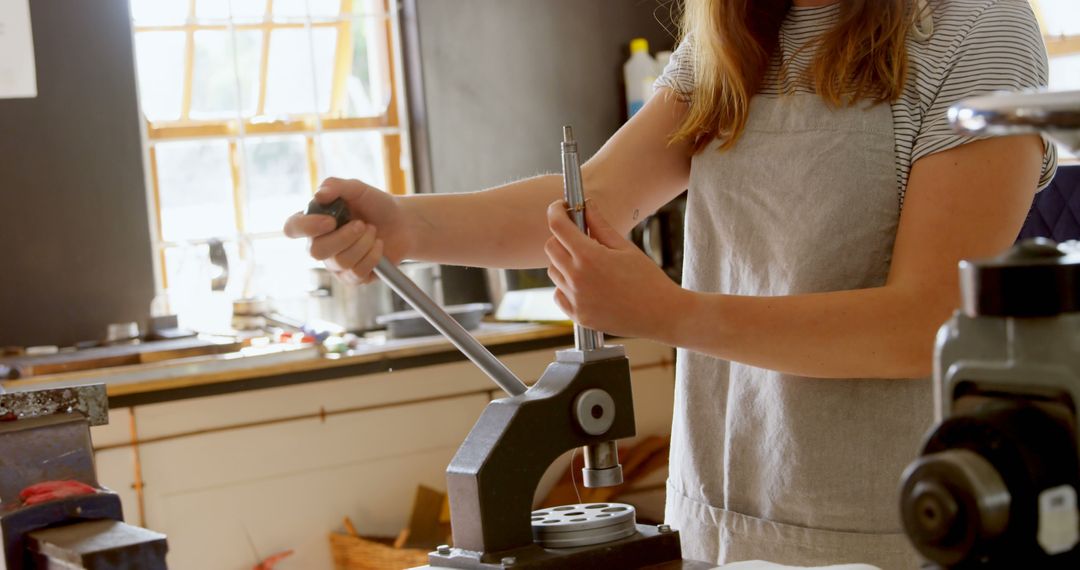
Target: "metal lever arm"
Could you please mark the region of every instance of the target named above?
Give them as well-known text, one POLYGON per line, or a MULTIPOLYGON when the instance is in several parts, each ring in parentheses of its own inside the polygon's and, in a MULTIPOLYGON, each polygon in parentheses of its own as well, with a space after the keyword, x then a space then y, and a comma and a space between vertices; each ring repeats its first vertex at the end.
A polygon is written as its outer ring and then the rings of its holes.
POLYGON ((467 357, 505 391, 513 397, 525 392, 528 388, 518 377, 452 317, 442 310, 437 303, 426 294, 396 266, 384 257, 380 260, 375 269, 377 275, 426 319, 431 325, 448 339, 467 357))
MULTIPOLYGON (((425 293, 396 266, 384 257, 380 260, 375 269, 376 274, 487 375, 506 392, 512 396, 523 394, 528 388, 519 378, 425 293)), ((306 213, 328 215, 334 217, 339 228, 350 220, 347 207, 340 197, 324 206, 313 200, 309 203, 306 213)))

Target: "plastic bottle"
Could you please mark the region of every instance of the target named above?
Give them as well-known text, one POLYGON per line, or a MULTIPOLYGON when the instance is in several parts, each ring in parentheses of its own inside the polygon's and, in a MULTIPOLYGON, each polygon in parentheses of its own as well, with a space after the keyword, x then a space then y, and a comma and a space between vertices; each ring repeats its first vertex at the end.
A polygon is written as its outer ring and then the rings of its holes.
POLYGON ((625 64, 623 69, 625 82, 628 117, 631 117, 642 108, 652 94, 652 85, 656 78, 656 63, 649 53, 648 41, 642 37, 631 40, 630 48, 631 56, 625 64))
POLYGON ((661 51, 656 54, 656 73, 657 77, 659 77, 668 64, 673 54, 673 51, 661 51))

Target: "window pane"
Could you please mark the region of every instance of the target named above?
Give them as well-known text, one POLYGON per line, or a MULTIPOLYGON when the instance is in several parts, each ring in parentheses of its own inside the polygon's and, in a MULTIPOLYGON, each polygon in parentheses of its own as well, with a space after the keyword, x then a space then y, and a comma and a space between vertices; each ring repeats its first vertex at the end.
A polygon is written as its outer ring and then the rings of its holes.
POLYGON ((1080 89, 1080 54, 1064 56, 1050 58, 1050 67, 1049 84, 1050 88, 1060 90, 1076 90, 1080 89))
POLYGON ((185 36, 183 32, 137 32, 135 36, 135 44, 140 105, 147 118, 151 121, 180 119, 183 89, 184 50, 185 36))
POLYGON ((266 12, 266 0, 196 0, 196 17, 200 19, 225 20, 230 19, 230 13, 234 22, 250 22, 263 20, 266 12))
POLYGON ((275 18, 300 19, 307 19, 309 7, 311 19, 325 19, 337 17, 340 13, 341 0, 274 0, 273 9, 275 18))
POLYGON ((316 111, 326 112, 329 108, 332 72, 337 30, 332 28, 312 28, 310 41, 307 29, 279 29, 271 33, 270 54, 267 82, 266 111, 267 115, 290 114, 310 114, 316 111))
POLYGON ((232 180, 229 162, 228 146, 227 141, 189 142, 156 143, 155 149, 160 190, 163 238, 169 241, 231 236, 235 234, 232 180))
POLYGON ((154 25, 176 25, 185 23, 188 12, 188 0, 131 0, 131 12, 135 25, 139 26, 154 25))
POLYGON ((386 15, 386 0, 354 0, 353 5, 353 11, 354 15, 386 15))
POLYGON ((232 308, 231 300, 242 297, 245 265, 240 259, 238 248, 235 242, 224 242, 224 247, 229 267, 228 280, 225 291, 212 291, 211 281, 221 274, 221 269, 210 262, 209 247, 205 244, 165 248, 165 273, 168 285, 167 293, 170 307, 179 317, 181 326, 201 332, 227 332, 230 326, 232 308))
POLYGON ((234 61, 234 50, 233 33, 226 31, 199 31, 194 33, 195 49, 193 74, 191 115, 192 119, 211 119, 234 118, 242 111, 246 117, 255 113, 257 100, 257 83, 261 34, 256 31, 235 31, 236 56, 234 61), (238 87, 241 97, 237 96, 238 87))
POLYGON ((247 139, 244 143, 246 157, 245 168, 248 211, 247 216, 247 229, 251 232, 279 231, 288 216, 304 207, 311 196, 312 192, 307 159, 306 140, 304 136, 290 136, 247 139))
POLYGON ((253 257, 254 269, 251 292, 255 296, 264 296, 273 300, 273 305, 275 309, 287 315, 303 319, 305 316, 308 292, 312 287, 311 268, 321 265, 312 259, 308 253, 306 240, 299 240, 284 238, 259 239, 253 242, 253 257))
POLYGON ((1048 35, 1080 35, 1080 4, 1075 0, 1039 0, 1038 4, 1041 9, 1043 21, 1046 27, 1044 33, 1048 35))
POLYGON ((382 137, 379 133, 361 132, 343 132, 341 133, 326 133, 321 138, 321 151, 324 162, 320 178, 331 176, 348 179, 354 178, 381 189, 387 190, 383 159, 382 137))
POLYGON ((376 116, 382 114, 389 102, 390 92, 388 87, 386 19, 382 17, 365 17, 352 20, 353 47, 351 72, 347 80, 347 98, 345 111, 348 116, 376 116))
POLYGON ((313 260, 308 252, 308 244, 306 240, 290 240, 286 238, 272 238, 264 240, 257 240, 253 242, 254 255, 252 259, 255 267, 252 283, 253 294, 266 296, 274 299, 306 293, 311 287, 311 278, 310 269, 321 266, 321 262, 313 260))

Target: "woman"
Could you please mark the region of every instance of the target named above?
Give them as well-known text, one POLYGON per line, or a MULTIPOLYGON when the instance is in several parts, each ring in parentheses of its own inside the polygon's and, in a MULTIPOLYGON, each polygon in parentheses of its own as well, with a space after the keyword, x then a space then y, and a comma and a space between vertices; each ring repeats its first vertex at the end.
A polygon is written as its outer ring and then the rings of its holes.
POLYGON ((1047 60, 1034 16, 1025 0, 686 0, 683 42, 658 83, 659 93, 583 167, 591 239, 580 234, 565 215, 559 176, 543 176, 472 194, 392 197, 356 181, 328 179, 316 195, 323 204, 342 195, 358 220, 335 232, 329 217, 295 215, 285 225, 289 236, 311 238, 311 254, 348 281, 368 281, 380 255, 464 265, 519 268, 547 266, 561 307, 583 325, 620 335, 650 338, 680 347, 667 509, 668 522, 681 530, 686 557, 723 563, 754 558, 804 566, 866 561, 887 570, 916 567, 917 559, 901 533, 896 504, 899 477, 931 422, 930 374, 934 332, 958 304, 957 260, 995 254, 1013 242, 1035 191, 1053 176, 1054 149, 1036 136, 975 140, 952 134, 945 110, 961 97, 1046 84, 1047 60), (642 216, 657 209, 689 187, 684 288, 677 287, 623 236, 642 216))

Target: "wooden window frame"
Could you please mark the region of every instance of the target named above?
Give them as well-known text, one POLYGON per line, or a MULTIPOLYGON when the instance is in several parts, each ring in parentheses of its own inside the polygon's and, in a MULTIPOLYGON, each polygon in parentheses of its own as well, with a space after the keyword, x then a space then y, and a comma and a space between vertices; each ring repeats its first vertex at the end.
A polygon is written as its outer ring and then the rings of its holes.
POLYGON ((196 16, 196 0, 187 0, 187 19, 183 24, 161 25, 133 25, 133 34, 153 32, 184 32, 184 64, 180 119, 168 121, 145 121, 154 242, 162 290, 169 289, 165 257, 167 249, 183 244, 196 245, 209 242, 209 238, 174 242, 165 240, 162 227, 161 190, 158 172, 156 144, 187 140, 226 140, 228 144, 237 243, 243 258, 250 240, 283 236, 282 232, 254 233, 246 229, 246 199, 240 142, 242 138, 275 135, 303 135, 312 194, 319 183, 320 164, 316 136, 336 132, 366 132, 379 134, 382 142, 383 169, 388 193, 399 195, 411 193, 411 180, 403 163, 403 135, 406 131, 399 109, 402 95, 399 78, 401 53, 395 44, 399 33, 395 26, 398 7, 397 0, 382 0, 382 13, 358 14, 354 11, 355 0, 340 0, 339 17, 306 22, 274 21, 272 0, 265 0, 263 20, 253 22, 229 23, 199 21, 196 16), (237 117, 228 119, 194 120, 190 118, 194 77, 195 32, 208 31, 261 31, 257 108, 253 117, 237 117), (331 84, 329 112, 324 113, 292 114, 285 119, 264 117, 265 109, 271 33, 277 29, 337 28, 331 84), (352 71, 353 40, 352 25, 359 17, 383 19, 385 43, 380 59, 386 67, 377 71, 385 80, 389 93, 385 107, 371 116, 346 116, 346 83, 352 71))
MULTIPOLYGON (((1080 35, 1049 35, 1044 32, 1043 35, 1047 50, 1048 56, 1053 57, 1080 54, 1080 35)), ((1048 29, 1040 5, 1041 0, 1029 0, 1042 31, 1048 29)))

